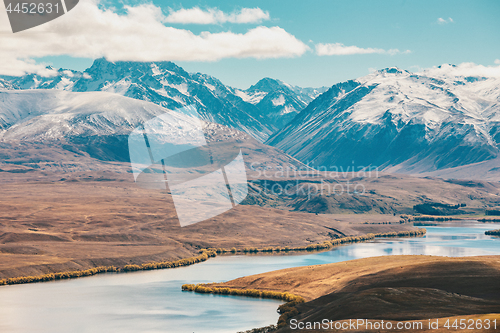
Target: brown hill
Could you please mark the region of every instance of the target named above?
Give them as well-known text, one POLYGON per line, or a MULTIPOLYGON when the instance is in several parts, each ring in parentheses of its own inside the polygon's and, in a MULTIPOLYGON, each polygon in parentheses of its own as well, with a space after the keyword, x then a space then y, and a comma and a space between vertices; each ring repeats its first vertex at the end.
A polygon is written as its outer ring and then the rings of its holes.
MULTIPOLYGON (((417 320, 477 314, 500 313, 500 256, 452 258, 425 256, 385 256, 324 265, 293 268, 241 278, 221 284, 220 286, 242 289, 255 289, 288 292, 306 297, 307 302, 296 307, 299 313, 293 318, 303 322, 320 322, 326 318, 334 321, 363 318, 398 321, 417 320)), ((287 327, 283 327, 280 332, 294 331, 287 327)))
POLYGON ((0 173, 8 181, 3 182, 0 206, 0 279, 28 275, 37 275, 61 271, 86 269, 98 266, 140 264, 155 261, 169 261, 197 255, 200 248, 215 247, 227 248, 305 246, 322 242, 346 235, 358 235, 373 232, 386 232, 410 230, 414 227, 409 224, 399 224, 400 216, 386 215, 318 215, 302 212, 296 212, 267 207, 241 205, 221 215, 203 222, 180 228, 172 201, 166 192, 141 188, 130 179, 130 174, 121 175, 108 173, 53 174, 34 171, 27 174, 0 173), (363 224, 368 220, 378 223, 391 222, 395 224, 363 224))

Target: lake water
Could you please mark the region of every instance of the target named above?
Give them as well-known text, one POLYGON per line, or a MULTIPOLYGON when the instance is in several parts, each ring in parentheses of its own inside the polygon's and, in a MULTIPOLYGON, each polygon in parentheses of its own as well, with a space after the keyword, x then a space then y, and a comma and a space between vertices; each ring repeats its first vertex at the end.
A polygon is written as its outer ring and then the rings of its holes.
POLYGON ((329 263, 382 255, 418 254, 448 256, 500 255, 500 238, 484 235, 484 231, 499 228, 500 224, 467 222, 459 223, 454 222, 427 227, 427 236, 421 238, 379 239, 369 242, 338 247, 328 252, 298 255, 256 255, 220 256, 203 263, 181 268, 120 274, 107 274, 71 280, 0 287, 0 333, 31 333, 48 332, 52 333, 147 332, 191 333, 196 332, 230 333, 275 324, 278 318, 276 311, 281 301, 242 297, 198 294, 181 291, 181 284, 227 281, 238 277, 291 267, 329 263))

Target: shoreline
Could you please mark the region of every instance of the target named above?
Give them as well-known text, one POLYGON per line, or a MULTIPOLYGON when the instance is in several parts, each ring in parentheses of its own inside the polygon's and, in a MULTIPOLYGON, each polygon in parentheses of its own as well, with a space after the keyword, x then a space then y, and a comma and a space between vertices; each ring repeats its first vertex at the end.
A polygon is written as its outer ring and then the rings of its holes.
POLYGON ((186 291, 205 294, 214 294, 251 297, 266 299, 276 299, 286 301, 286 303, 280 305, 277 310, 280 315, 276 328, 280 328, 286 325, 287 319, 292 317, 296 314, 296 306, 303 303, 306 301, 302 296, 286 292, 279 292, 266 290, 250 289, 243 289, 219 287, 207 287, 206 284, 199 284, 195 285, 191 284, 184 284, 182 287, 182 291, 186 291))
POLYGON ((403 215, 402 218, 408 222, 422 222, 426 221, 435 222, 440 222, 463 221, 467 221, 471 220, 483 223, 493 223, 500 222, 500 217, 494 217, 488 218, 487 215, 472 216, 456 215, 443 216, 429 215, 403 215))
POLYGON ((325 251, 341 245, 362 242, 379 238, 408 237, 418 237, 426 234, 426 229, 420 228, 415 229, 417 230, 383 233, 370 233, 359 236, 337 238, 332 240, 301 247, 283 247, 247 248, 239 249, 234 248, 229 249, 223 248, 214 248, 200 249, 200 255, 174 261, 152 262, 139 265, 124 265, 123 267, 109 266, 101 266, 85 270, 67 271, 34 276, 22 276, 5 279, 0 280, 0 286, 44 282, 71 279, 111 272, 118 273, 124 273, 138 271, 175 268, 179 267, 188 266, 205 261, 220 254, 231 253, 235 254, 276 253, 310 252, 325 251))

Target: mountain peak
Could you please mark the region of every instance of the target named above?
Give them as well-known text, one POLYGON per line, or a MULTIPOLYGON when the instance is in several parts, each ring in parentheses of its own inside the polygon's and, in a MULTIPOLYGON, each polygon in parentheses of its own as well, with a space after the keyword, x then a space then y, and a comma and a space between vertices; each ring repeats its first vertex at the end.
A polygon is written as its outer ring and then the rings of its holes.
POLYGON ((390 67, 377 71, 380 73, 394 74, 398 74, 409 73, 408 71, 400 69, 401 68, 395 67, 390 67))
POLYGON ((246 90, 249 92, 259 91, 266 92, 270 92, 283 87, 285 86, 285 84, 279 80, 274 79, 267 77, 260 80, 255 84, 250 87, 250 88, 246 90))
POLYGON ((158 69, 162 69, 171 71, 185 75, 187 74, 182 68, 169 61, 150 62, 132 61, 110 61, 105 58, 98 58, 93 61, 93 65, 84 71, 90 74, 94 73, 97 74, 102 75, 102 73, 112 73, 117 75, 121 75, 130 73, 138 71, 144 73, 151 71, 154 68, 158 69))
POLYGON ((440 65, 436 68, 440 69, 446 67, 456 68, 457 66, 453 64, 443 64, 445 65, 440 65))

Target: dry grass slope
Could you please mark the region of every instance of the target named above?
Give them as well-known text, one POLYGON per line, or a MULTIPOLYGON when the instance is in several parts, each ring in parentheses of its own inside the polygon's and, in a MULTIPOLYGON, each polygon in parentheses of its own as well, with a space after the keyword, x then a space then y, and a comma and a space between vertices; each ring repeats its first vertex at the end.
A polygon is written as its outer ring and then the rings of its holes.
MULTIPOLYGON (((304 297, 308 302, 296 305, 292 317, 300 321, 320 321, 325 318, 335 321, 363 318, 394 321, 425 320, 433 318, 476 316, 500 313, 500 256, 452 258, 428 256, 384 256, 331 264, 293 268, 241 278, 224 283, 209 285, 209 287, 247 289, 252 289, 291 293, 304 297)), ((279 332, 292 332, 292 330, 281 322, 279 332)))

